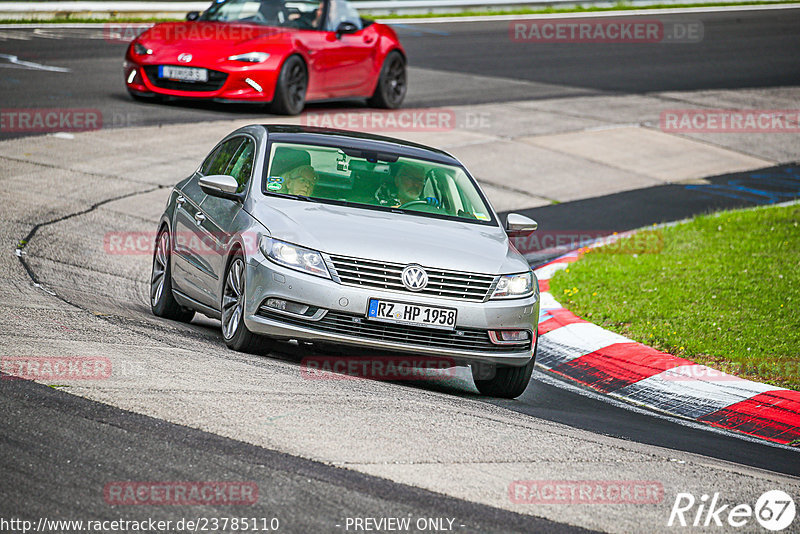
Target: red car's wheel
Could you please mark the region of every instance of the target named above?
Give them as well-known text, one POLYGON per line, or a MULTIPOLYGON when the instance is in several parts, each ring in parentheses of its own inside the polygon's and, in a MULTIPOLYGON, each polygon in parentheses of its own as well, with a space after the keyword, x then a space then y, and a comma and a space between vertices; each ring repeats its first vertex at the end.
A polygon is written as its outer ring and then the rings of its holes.
POLYGON ((306 90, 308 86, 308 77, 306 67, 303 61, 300 57, 295 55, 288 58, 282 68, 276 85, 275 94, 272 104, 272 109, 273 113, 284 115, 298 115, 303 109, 305 104, 306 90))
POLYGON ((392 51, 387 56, 382 67, 380 77, 373 96, 368 100, 368 104, 373 107, 391 109, 398 108, 403 102, 407 89, 406 64, 405 60, 401 54, 396 51, 392 51))

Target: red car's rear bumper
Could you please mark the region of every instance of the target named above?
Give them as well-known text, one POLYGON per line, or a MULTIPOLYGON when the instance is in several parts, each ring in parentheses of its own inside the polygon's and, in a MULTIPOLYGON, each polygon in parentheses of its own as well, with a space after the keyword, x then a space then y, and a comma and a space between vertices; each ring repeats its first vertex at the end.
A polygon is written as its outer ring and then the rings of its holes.
MULTIPOLYGON (((241 101, 246 102, 270 102, 273 98, 279 71, 267 67, 257 68, 250 65, 223 70, 208 68, 209 80, 205 83, 172 81, 158 78, 158 65, 141 64, 128 60, 123 68, 127 89, 135 94, 155 94, 180 98, 241 101)), ((205 66, 192 64, 192 68, 205 66)))

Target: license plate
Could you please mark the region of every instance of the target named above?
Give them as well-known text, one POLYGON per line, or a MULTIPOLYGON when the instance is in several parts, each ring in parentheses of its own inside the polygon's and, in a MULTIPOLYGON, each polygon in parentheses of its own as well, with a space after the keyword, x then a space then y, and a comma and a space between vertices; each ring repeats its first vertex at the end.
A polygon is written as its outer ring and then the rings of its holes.
POLYGON ((208 74, 207 70, 202 68, 182 67, 163 65, 159 67, 159 77, 168 79, 195 82, 208 82, 208 74))
POLYGON ((370 298, 367 316, 369 320, 447 330, 455 329, 457 310, 449 308, 427 306, 370 298))

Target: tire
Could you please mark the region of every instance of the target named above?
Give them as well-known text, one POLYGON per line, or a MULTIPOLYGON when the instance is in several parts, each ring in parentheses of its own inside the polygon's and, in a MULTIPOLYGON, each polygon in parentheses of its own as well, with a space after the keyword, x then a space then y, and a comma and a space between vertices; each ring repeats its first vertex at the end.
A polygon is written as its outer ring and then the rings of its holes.
POLYGON ((171 249, 170 234, 167 228, 163 227, 157 237, 154 253, 150 287, 150 299, 151 309, 154 315, 183 322, 190 322, 195 315, 195 311, 179 305, 173 296, 171 284, 171 249))
POLYGON ((368 105, 375 108, 394 109, 398 108, 402 103, 405 97, 407 90, 407 85, 406 62, 402 55, 397 51, 392 51, 387 56, 382 67, 380 75, 373 95, 367 101, 368 105))
POLYGON ((528 386, 535 363, 536 354, 538 347, 538 338, 533 353, 533 357, 529 363, 521 367, 499 366, 496 368, 494 376, 490 379, 479 380, 475 378, 475 374, 473 370, 473 379, 477 388, 482 395, 494 397, 512 399, 520 396, 528 386))
POLYGON ((305 104, 305 98, 308 85, 308 74, 304 61, 298 56, 294 55, 289 57, 283 65, 277 82, 274 97, 271 105, 271 109, 273 113, 281 115, 296 115, 303 111, 305 104))
POLYGON ((232 256, 226 269, 220 306, 221 314, 221 326, 223 337, 227 346, 235 351, 251 353, 264 353, 269 351, 274 344, 274 340, 253 333, 248 330, 244 322, 245 282, 245 261, 241 251, 237 250, 232 256))

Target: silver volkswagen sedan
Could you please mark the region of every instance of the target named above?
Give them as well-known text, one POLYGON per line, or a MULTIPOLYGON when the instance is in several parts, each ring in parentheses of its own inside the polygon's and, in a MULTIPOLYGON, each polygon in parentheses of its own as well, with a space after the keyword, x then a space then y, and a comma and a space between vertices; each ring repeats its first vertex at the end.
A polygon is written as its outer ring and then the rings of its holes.
POLYGON ((516 213, 508 215, 504 227, 475 180, 457 159, 443 151, 401 140, 346 131, 279 125, 251 125, 232 132, 213 149, 193 174, 175 185, 158 227, 151 280, 151 308, 155 315, 188 322, 196 312, 219 319, 226 346, 239 351, 266 351, 276 339, 445 358, 472 368, 476 386, 482 394, 512 398, 521 395, 529 381, 536 354, 539 293, 534 273, 508 237, 526 235, 536 229, 536 222, 516 213))

